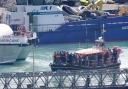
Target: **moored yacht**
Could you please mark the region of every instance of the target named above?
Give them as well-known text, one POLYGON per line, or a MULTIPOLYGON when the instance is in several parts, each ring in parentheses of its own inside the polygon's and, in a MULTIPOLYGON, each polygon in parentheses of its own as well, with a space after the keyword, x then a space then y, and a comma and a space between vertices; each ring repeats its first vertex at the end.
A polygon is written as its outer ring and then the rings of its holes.
POLYGON ((0 24, 0 64, 11 64, 15 62, 17 60, 15 59, 26 58, 28 54, 30 51, 26 51, 29 50, 31 45, 30 46, 29 39, 30 38, 32 37, 29 37, 26 35, 20 32, 13 32, 12 30, 8 25, 4 24, 0 24), (23 53, 24 51, 25 55, 23 53), (23 49, 25 48, 26 50, 23 49))
POLYGON ((26 45, 22 45, 21 48, 22 48, 20 54, 18 56, 17 60, 25 60, 34 46, 36 46, 37 40, 36 39, 37 37, 35 32, 31 33, 32 32, 28 33, 30 32, 26 33, 30 35, 25 36, 27 37, 27 40, 26 45))

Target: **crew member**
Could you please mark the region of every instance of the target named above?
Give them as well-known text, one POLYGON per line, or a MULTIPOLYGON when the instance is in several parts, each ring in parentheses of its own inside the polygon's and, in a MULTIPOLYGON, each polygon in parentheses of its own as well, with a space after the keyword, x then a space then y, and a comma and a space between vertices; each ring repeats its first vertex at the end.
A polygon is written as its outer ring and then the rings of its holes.
POLYGON ((99 44, 96 45, 99 47, 104 47, 105 45, 103 37, 99 37, 98 40, 95 41, 99 44))

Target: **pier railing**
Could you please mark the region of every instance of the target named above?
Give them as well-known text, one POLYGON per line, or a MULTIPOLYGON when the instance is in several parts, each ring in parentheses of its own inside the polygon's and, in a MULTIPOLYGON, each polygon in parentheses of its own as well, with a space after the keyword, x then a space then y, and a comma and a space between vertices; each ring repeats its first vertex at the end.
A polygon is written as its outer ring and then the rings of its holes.
POLYGON ((100 89, 106 89, 110 87, 114 87, 111 89, 116 89, 116 87, 127 87, 128 79, 128 69, 114 70, 113 69, 111 70, 103 69, 105 70, 101 70, 85 71, 67 71, 49 72, 30 72, 12 73, 1 73, 0 76, 0 89, 100 89))

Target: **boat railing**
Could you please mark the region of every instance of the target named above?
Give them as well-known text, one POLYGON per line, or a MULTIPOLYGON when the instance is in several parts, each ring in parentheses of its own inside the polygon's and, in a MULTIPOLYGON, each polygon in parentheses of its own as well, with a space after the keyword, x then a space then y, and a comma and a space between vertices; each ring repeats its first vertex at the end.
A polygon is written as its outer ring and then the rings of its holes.
POLYGON ((71 53, 64 51, 62 51, 58 52, 58 51, 54 53, 53 58, 53 63, 51 64, 56 65, 72 65, 79 66, 90 67, 94 67, 98 66, 97 67, 100 65, 101 66, 112 65, 118 63, 119 65, 120 61, 119 63, 118 58, 117 56, 119 55, 112 55, 114 54, 110 51, 112 50, 106 49, 105 48, 104 52, 92 54, 88 54, 84 53, 86 54, 75 53, 71 53))
POLYGON ((54 31, 58 28, 64 24, 38 24, 36 25, 32 24, 31 26, 30 24, 30 28, 32 31, 43 32, 50 32, 54 31))
POLYGON ((24 31, 26 32, 20 31, 14 31, 14 35, 13 33, 14 36, 27 37, 29 38, 32 37, 32 33, 34 32, 30 31, 26 31, 28 32, 24 31))
POLYGON ((20 43, 18 42, 23 43, 28 43, 29 40, 33 40, 37 38, 36 33, 34 36, 34 32, 29 31, 25 32, 14 31, 13 34, 9 35, 5 35, 0 38, 0 43, 11 43, 9 42, 14 43, 20 43))

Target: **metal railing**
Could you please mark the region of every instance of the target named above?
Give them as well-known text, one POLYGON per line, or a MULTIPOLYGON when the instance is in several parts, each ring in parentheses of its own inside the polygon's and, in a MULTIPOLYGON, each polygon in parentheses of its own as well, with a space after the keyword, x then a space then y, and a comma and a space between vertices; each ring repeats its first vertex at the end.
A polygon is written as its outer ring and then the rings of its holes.
POLYGON ((126 87, 128 82, 128 69, 115 70, 111 70, 103 69, 105 70, 101 70, 85 71, 66 71, 48 72, 31 72, 13 73, 1 73, 0 76, 0 89, 82 89, 91 88, 89 89, 96 88, 100 88, 117 87, 126 87))

